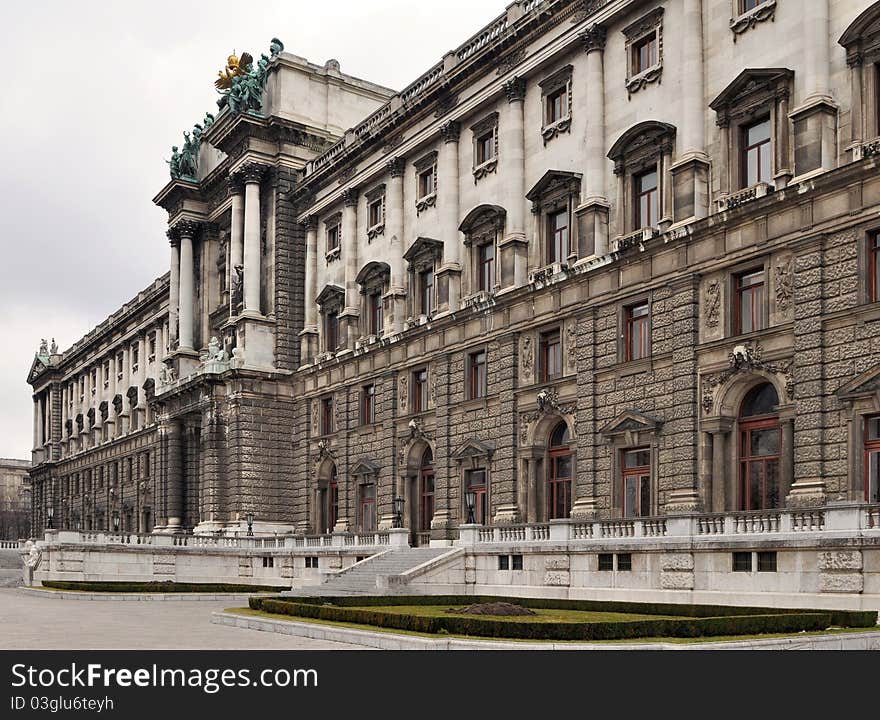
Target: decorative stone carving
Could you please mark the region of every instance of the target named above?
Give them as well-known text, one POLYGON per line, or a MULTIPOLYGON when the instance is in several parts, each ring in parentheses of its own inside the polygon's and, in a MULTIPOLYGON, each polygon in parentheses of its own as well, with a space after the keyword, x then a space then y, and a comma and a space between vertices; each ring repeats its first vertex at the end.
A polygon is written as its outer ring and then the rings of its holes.
POLYGON ((763 360, 763 348, 757 344, 753 346, 745 345, 736 345, 729 355, 729 368, 721 372, 706 375, 701 378, 702 396, 701 402, 704 414, 709 414, 712 410, 718 390, 722 386, 733 376, 738 373, 759 370, 779 376, 784 382, 788 400, 794 400, 794 380, 792 372, 793 362, 791 360, 781 363, 769 363, 763 360))
POLYGON ((524 78, 520 77, 514 77, 504 83, 503 88, 508 102, 523 101, 525 96, 526 88, 526 83, 524 78))
POLYGON ((398 178, 402 177, 405 171, 405 161, 399 156, 388 161, 386 165, 387 170, 391 178, 398 178))
POLYGON ((570 23, 577 24, 585 20, 610 2, 610 0, 581 0, 581 7, 573 13, 570 23))
POLYGON ((576 369, 577 351, 577 323, 575 319, 570 319, 565 326, 565 350, 568 363, 570 369, 576 369))
POLYGON ((521 355, 522 371, 525 381, 531 378, 534 368, 534 354, 533 339, 531 335, 525 333, 521 340, 521 355))
POLYGON ((312 399, 311 404, 311 432, 314 437, 320 434, 319 419, 319 403, 318 399, 312 399))
POLYGON ((520 435, 522 444, 526 443, 531 425, 547 414, 566 415, 574 422, 577 406, 576 402, 560 404, 558 400, 558 390, 554 387, 542 389, 536 396, 538 407, 536 411, 524 413, 520 416, 520 435))
POLYGON ((460 137, 460 122, 449 120, 440 127, 440 136, 444 143, 458 142, 460 137))
POLYGON ((716 328, 720 322, 721 292, 720 281, 716 279, 709 282, 706 287, 705 308, 705 318, 706 326, 710 328, 716 328))
POLYGON ((818 569, 821 571, 862 570, 863 566, 863 559, 861 551, 855 550, 849 551, 824 551, 818 553, 818 569))
POLYGON ((568 555, 555 555, 546 558, 544 565, 546 570, 569 570, 570 566, 570 559, 568 555))
POLYGON ((571 127, 572 115, 572 79, 573 65, 566 65, 539 83, 542 93, 542 105, 544 109, 542 128, 542 135, 545 146, 552 139, 558 135, 569 131, 571 127), (548 117, 547 102, 546 98, 561 89, 565 89, 565 108, 564 113, 560 118, 552 119, 548 117))
POLYGON ((730 21, 730 28, 734 35, 734 42, 737 42, 738 36, 755 27, 760 23, 770 20, 775 21, 776 0, 765 0, 749 11, 743 14, 738 13, 739 7, 739 0, 732 0, 733 4, 734 16, 730 21))
POLYGON ((594 24, 586 31, 580 35, 585 52, 599 51, 603 51, 605 47, 607 35, 607 30, 602 26, 598 24, 594 24))
POLYGON ((662 589, 676 590, 694 590, 694 575, 692 571, 661 571, 660 581, 662 589))
POLYGON ((835 593, 863 593, 864 581, 863 575, 859 572, 854 573, 820 573, 819 582, 819 586, 820 592, 835 593))
POLYGON ((663 554, 661 560, 661 570, 666 571, 692 571, 694 568, 694 562, 693 555, 689 553, 677 553, 673 554, 663 554))
POLYGON ((429 377, 430 400, 432 408, 437 406, 437 397, 438 389, 436 364, 432 364, 429 369, 428 373, 429 377))
POLYGON ((544 577, 544 585, 549 586, 566 587, 570 585, 570 572, 566 570, 562 570, 560 571, 546 571, 544 577))
POLYGON ((779 311, 786 312, 792 307, 793 287, 793 274, 792 261, 790 258, 788 261, 777 264, 774 268, 776 305, 779 311))
POLYGON ((408 411, 408 395, 409 379, 406 373, 402 373, 398 379, 398 409, 401 414, 406 414, 408 411))
POLYGON ((500 59, 496 71, 496 75, 501 76, 514 69, 526 57, 526 49, 524 46, 514 50, 500 59))

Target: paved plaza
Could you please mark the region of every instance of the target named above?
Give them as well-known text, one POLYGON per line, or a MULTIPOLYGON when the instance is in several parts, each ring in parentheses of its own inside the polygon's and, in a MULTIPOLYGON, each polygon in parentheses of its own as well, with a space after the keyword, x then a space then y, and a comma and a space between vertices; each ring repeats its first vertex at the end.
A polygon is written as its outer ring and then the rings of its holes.
POLYGON ((0 588, 0 649, 135 649, 252 650, 256 649, 327 650, 365 649, 345 643, 279 635, 211 624, 211 614, 227 607, 245 605, 241 600, 218 601, 106 602, 86 600, 42 598, 15 588, 0 588))

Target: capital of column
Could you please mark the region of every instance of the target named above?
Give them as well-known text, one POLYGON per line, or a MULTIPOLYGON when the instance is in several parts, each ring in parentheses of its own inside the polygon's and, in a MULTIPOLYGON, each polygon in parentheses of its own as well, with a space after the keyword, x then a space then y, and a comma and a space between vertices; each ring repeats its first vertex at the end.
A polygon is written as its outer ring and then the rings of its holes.
POLYGON ((517 101, 523 101, 525 97, 526 83, 524 78, 520 77, 514 77, 504 83, 503 87, 508 101, 510 103, 517 101))
POLYGON ((310 215, 305 218, 301 223, 304 229, 308 230, 312 230, 317 229, 318 225, 318 219, 317 215, 310 215))
POLYGON ((350 187, 344 190, 342 194, 343 204, 347 207, 353 207, 357 205, 359 193, 357 188, 350 187))
POLYGON ((460 134, 460 122, 449 120, 440 127, 440 133, 442 140, 446 143, 459 142, 460 134))
POLYGON ((257 183, 261 181, 267 170, 267 166, 259 163, 251 162, 244 165, 235 173, 234 177, 238 177, 244 184, 257 183))
POLYGON ((405 172, 405 166, 406 164, 403 158, 399 157, 395 157, 387 162, 387 170, 391 178, 402 178, 405 172))
POLYGON ((183 238, 187 237, 193 240, 203 228, 204 223, 189 219, 182 219, 175 222, 173 229, 179 238, 183 238))
POLYGON ((232 174, 227 179, 227 190, 230 195, 235 195, 243 193, 244 190, 242 178, 239 174, 232 174))
POLYGON ((179 246, 180 238, 178 231, 174 227, 170 227, 166 232, 166 236, 169 240, 170 245, 173 247, 179 246))
POLYGON ((595 51, 604 51, 607 37, 607 29, 598 24, 594 24, 579 36, 584 48, 585 52, 589 53, 595 51))

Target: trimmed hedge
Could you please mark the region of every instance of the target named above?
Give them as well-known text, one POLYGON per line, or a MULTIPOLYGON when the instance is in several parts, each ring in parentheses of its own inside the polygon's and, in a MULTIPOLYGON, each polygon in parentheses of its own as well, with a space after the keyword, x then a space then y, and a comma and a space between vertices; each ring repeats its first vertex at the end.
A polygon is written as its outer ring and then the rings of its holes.
POLYGON ((43 581, 41 586, 54 589, 96 592, 135 593, 230 593, 253 592, 278 592, 287 588, 277 586, 263 586, 217 583, 177 583, 172 581, 130 582, 93 582, 71 581, 43 581))
POLYGON ((862 612, 695 606, 679 606, 660 604, 556 600, 516 598, 517 603, 533 608, 676 615, 678 617, 626 621, 533 623, 516 620, 481 617, 440 616, 432 617, 405 615, 369 610, 368 606, 387 605, 447 605, 452 606, 512 599, 481 596, 397 596, 393 597, 350 597, 250 598, 249 605, 253 609, 276 614, 369 625, 386 628, 431 634, 450 634, 500 638, 555 640, 604 640, 655 637, 702 637, 732 635, 748 635, 823 630, 831 626, 872 627, 876 624, 876 613, 862 612), (666 608, 677 609, 676 613, 668 612, 666 608))

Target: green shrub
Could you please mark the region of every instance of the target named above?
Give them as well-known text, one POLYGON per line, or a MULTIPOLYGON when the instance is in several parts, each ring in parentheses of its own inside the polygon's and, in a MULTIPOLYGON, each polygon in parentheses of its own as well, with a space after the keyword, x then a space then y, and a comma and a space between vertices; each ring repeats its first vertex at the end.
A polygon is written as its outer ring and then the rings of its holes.
POLYGON ((43 587, 61 590, 68 590, 98 592, 131 593, 231 593, 254 592, 278 592, 288 588, 274 586, 261 586, 220 583, 178 583, 171 581, 131 582, 89 582, 67 581, 42 581, 43 587))
POLYGON ((249 605, 253 609, 275 614, 368 625, 392 629, 431 634, 451 634, 500 638, 553 640, 604 640, 655 637, 699 637, 748 635, 823 630, 830 626, 871 627, 876 624, 876 613, 867 612, 692 606, 661 604, 555 600, 516 598, 517 603, 534 608, 672 615, 676 617, 626 621, 533 623, 515 620, 480 617, 406 615, 370 610, 370 606, 409 605, 453 606, 478 602, 491 602, 505 599, 481 596, 394 596, 390 597, 325 597, 249 598, 249 605))

